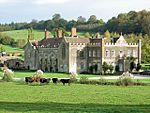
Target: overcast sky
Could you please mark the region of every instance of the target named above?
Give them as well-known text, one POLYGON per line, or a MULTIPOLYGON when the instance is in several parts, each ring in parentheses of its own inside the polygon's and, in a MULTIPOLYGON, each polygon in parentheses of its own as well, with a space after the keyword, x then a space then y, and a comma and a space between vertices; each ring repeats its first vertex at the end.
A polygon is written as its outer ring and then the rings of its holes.
POLYGON ((28 22, 32 20, 33 19, 40 20, 44 20, 51 19, 53 14, 57 13, 61 14, 62 17, 69 20, 73 19, 77 19, 77 17, 82 16, 87 18, 88 19, 90 15, 95 15, 99 18, 104 19, 102 20, 106 21, 114 16, 116 16, 120 13, 126 13, 132 10, 139 11, 144 9, 150 11, 150 0, 0 0, 0 23, 9 23, 13 21, 16 22, 28 22))

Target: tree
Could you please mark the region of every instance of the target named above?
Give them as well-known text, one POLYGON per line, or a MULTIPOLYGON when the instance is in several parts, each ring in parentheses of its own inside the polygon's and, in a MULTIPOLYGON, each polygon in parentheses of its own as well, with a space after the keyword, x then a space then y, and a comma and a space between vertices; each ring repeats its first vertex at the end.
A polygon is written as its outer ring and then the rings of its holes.
POLYGON ((136 71, 139 71, 141 69, 141 65, 138 63, 136 67, 136 71))
POLYGON ((145 16, 142 23, 143 31, 150 36, 150 14, 149 16, 145 16))
POLYGON ((115 71, 118 72, 119 72, 119 65, 116 65, 115 67, 115 71))
POLYGON ((82 24, 86 22, 86 18, 81 16, 79 16, 77 20, 78 25, 79 24, 82 24))
POLYGON ((52 20, 56 21, 54 20, 60 20, 61 19, 61 15, 59 14, 55 14, 52 16, 52 20))
POLYGON ((105 39, 106 38, 110 38, 110 32, 107 30, 104 34, 105 39))
POLYGON ((102 69, 103 67, 104 74, 105 74, 109 67, 109 65, 105 62, 103 62, 102 69))
POLYGON ((136 65, 134 61, 130 63, 130 71, 132 72, 135 67, 136 69, 136 65))
POLYGON ((90 38, 91 37, 89 33, 87 31, 84 35, 85 38, 90 38))
POLYGON ((4 52, 5 50, 4 46, 1 44, 0 45, 0 52, 4 52))
POLYGON ((34 38, 33 28, 29 28, 28 31, 28 40, 33 40, 34 38))
POLYGON ((109 65, 109 67, 108 67, 111 73, 112 73, 113 69, 114 71, 114 66, 113 65, 109 65))
POLYGON ((97 17, 95 15, 91 15, 89 19, 88 18, 88 23, 96 23, 97 21, 97 17))
POLYGON ((26 42, 25 39, 18 39, 16 42, 16 47, 21 48, 23 48, 24 47, 26 42))

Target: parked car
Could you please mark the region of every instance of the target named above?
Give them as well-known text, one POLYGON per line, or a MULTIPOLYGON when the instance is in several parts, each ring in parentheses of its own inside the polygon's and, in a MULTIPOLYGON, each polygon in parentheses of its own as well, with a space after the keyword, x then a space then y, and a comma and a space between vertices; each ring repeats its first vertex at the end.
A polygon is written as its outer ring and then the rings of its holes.
POLYGON ((150 70, 145 70, 147 71, 140 72, 140 75, 150 75, 150 70))

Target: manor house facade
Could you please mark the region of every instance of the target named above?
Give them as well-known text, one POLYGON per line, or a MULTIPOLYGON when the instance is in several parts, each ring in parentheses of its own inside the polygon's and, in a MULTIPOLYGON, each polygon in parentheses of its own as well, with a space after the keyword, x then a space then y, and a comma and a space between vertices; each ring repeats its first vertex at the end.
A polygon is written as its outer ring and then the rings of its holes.
POLYGON ((136 62, 141 62, 141 40, 137 43, 127 43, 123 36, 121 35, 118 39, 118 40, 109 42, 109 43, 105 41, 105 38, 99 38, 98 36, 94 38, 82 38, 78 37, 76 32, 76 28, 72 28, 70 37, 66 37, 62 36, 62 32, 60 29, 57 33, 57 37, 51 38, 49 35, 48 31, 45 31, 45 37, 40 41, 34 41, 28 40, 28 41, 25 47, 24 54, 25 59, 24 60, 24 64, 26 69, 33 70, 42 69, 40 70, 51 72, 63 72, 72 73, 70 72, 78 73, 94 71, 96 71, 96 73, 102 72, 102 66, 103 62, 107 62, 107 64, 111 64, 115 67, 117 66, 119 67, 119 71, 123 71, 128 70, 129 66, 125 63, 125 59, 128 57, 132 57, 136 58, 136 62), (91 70, 91 67, 95 67, 93 68, 91 70))

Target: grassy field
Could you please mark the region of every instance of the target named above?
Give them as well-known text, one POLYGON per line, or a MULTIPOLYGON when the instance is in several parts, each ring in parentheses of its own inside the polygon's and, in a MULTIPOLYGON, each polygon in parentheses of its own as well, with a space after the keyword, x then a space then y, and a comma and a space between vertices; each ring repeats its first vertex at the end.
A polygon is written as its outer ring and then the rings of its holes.
MULTIPOLYGON (((11 31, 6 31, 2 33, 6 33, 9 37, 10 36, 16 40, 19 39, 23 39, 27 40, 28 34, 28 30, 15 30, 11 31)), ((34 38, 37 40, 41 40, 44 36, 44 31, 34 30, 34 38)))
POLYGON ((6 52, 9 53, 17 52, 22 53, 24 52, 24 50, 19 48, 14 48, 10 46, 6 45, 3 45, 3 47, 4 47, 6 52))
POLYGON ((37 86, 33 86, 18 82, 0 82, 0 112, 3 113, 37 113, 59 112, 70 113, 84 112, 111 113, 136 113, 134 112, 144 113, 142 112, 149 113, 150 111, 150 95, 149 97, 150 91, 150 86, 141 86, 125 87, 109 86, 87 85, 75 84, 71 84, 71 86, 64 86, 61 84, 55 85, 51 83, 49 85, 37 86))
MULTIPOLYGON (((13 38, 16 40, 19 39, 23 39, 27 40, 28 34, 28 30, 24 29, 26 30, 15 30, 2 32, 13 38)), ((37 30, 32 31, 34 32, 34 36, 35 40, 39 40, 43 39, 45 34, 44 33, 44 29, 43 31, 37 30)), ((83 37, 83 33, 78 33, 79 36, 83 37)), ((68 32, 66 33, 70 34, 72 33, 68 32)), ((52 36, 52 34, 49 35, 52 36)))

